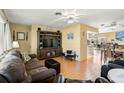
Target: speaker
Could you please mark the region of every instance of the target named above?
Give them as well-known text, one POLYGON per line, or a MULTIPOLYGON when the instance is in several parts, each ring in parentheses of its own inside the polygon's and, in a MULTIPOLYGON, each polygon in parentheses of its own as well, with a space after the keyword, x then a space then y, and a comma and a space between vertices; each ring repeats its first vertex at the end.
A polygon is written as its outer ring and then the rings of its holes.
POLYGON ((59 33, 60 33, 60 30, 56 31, 59 33))
POLYGON ((15 41, 15 30, 13 30, 13 41, 15 41))
POLYGON ((26 40, 28 40, 28 32, 26 32, 26 40))
POLYGON ((41 30, 40 26, 39 28, 38 26, 38 30, 41 30))

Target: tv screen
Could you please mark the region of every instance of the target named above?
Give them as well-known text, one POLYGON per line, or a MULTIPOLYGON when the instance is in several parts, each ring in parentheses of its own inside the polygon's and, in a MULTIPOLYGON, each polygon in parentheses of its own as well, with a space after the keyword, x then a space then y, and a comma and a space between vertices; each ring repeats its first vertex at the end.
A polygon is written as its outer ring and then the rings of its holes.
POLYGON ((58 41, 56 37, 46 37, 48 38, 43 38, 43 48, 47 48, 50 47, 54 48, 58 48, 58 41))
POLYGON ((124 32, 116 32, 116 40, 120 41, 124 41, 124 32))

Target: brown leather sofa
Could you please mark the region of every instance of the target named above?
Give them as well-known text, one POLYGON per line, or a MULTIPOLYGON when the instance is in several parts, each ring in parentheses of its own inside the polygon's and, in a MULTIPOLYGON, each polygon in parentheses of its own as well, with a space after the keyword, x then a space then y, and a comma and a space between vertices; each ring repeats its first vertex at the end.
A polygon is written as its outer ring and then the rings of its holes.
POLYGON ((53 69, 49 69, 44 66, 40 64, 35 55, 30 55, 31 59, 27 62, 24 62, 24 60, 20 52, 15 50, 13 50, 9 52, 2 61, 1 63, 0 61, 0 82, 3 83, 30 83, 30 82, 37 83, 52 83, 54 79, 54 78, 56 75, 56 71, 53 69))

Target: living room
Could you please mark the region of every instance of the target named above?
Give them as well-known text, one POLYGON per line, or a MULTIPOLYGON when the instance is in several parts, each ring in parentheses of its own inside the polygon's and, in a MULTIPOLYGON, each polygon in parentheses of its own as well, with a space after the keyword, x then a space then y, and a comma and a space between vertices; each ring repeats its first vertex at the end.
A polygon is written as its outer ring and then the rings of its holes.
POLYGON ((123 19, 123 14, 124 10, 110 10, 112 9, 105 10, 101 10, 95 9, 93 10, 87 9, 84 10, 80 9, 25 9, 0 9, 1 20, 1 42, 0 46, 1 60, 1 82, 5 82, 16 83, 23 82, 54 83, 77 83, 81 82, 90 83, 101 83, 109 83, 114 82, 118 83, 124 81, 113 80, 110 76, 106 76, 111 72, 112 74, 112 69, 114 68, 118 69, 124 65, 120 63, 124 62, 123 61, 123 19), (9 61, 20 60, 12 57, 16 55, 16 57, 20 55, 21 60, 24 64, 16 64, 10 69, 14 69, 16 72, 14 76, 12 71, 7 68, 13 64, 9 61), (112 60, 122 61, 113 65, 118 65, 111 68, 111 63, 109 69, 105 64, 112 60), (114 49, 112 52, 108 50, 112 50, 112 40, 117 40, 113 42, 115 42, 117 46, 118 51, 114 49), (21 72, 19 77, 17 74, 17 70, 21 72), (27 68, 22 69, 16 69, 25 66, 27 68), (112 18, 108 16, 115 14, 112 18), (104 22, 100 19, 104 17, 104 22), (27 74, 23 76, 22 72, 27 74), (92 20, 86 20, 90 18, 92 20), (104 14, 107 15, 100 16, 104 14), (51 20, 50 22, 47 20, 51 20), (9 62, 6 66, 7 62, 9 62), (96 21, 94 20, 99 19, 96 21))
POLYGON ((123 91, 124 72, 123 68, 124 64, 123 60, 124 60, 123 52, 124 46, 123 42, 124 30, 124 20, 123 22, 124 16, 123 3, 121 0, 117 0, 111 1, 107 0, 101 1, 103 0, 72 0, 74 1, 66 0, 43 0, 20 0, 22 1, 14 0, 3 0, 0 4, 0 91, 6 93, 6 92, 19 93, 27 92, 32 93, 36 92, 41 93, 41 92, 54 93, 64 93, 68 92, 75 93, 75 92, 82 93, 82 92, 95 93, 104 92, 102 93, 110 92, 115 93, 123 91))

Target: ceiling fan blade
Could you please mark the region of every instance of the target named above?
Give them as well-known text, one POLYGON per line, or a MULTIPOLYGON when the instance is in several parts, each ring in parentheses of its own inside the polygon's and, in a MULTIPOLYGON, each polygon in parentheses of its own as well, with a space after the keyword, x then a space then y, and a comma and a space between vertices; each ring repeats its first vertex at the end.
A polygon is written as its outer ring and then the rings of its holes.
POLYGON ((114 21, 112 22, 111 23, 106 25, 107 24, 101 24, 102 27, 107 27, 105 28, 109 27, 107 28, 117 26, 117 22, 115 21, 114 21))
POLYGON ((74 17, 81 17, 82 15, 82 17, 88 14, 78 14, 74 17))
POLYGON ((67 19, 65 17, 61 17, 57 19, 52 21, 51 23, 50 21, 50 24, 55 23, 64 19, 67 19))
POLYGON ((77 13, 77 9, 73 9, 72 13, 73 11, 73 13, 77 13))
POLYGON ((78 19, 74 19, 73 18, 74 22, 79 22, 79 20, 78 19))
POLYGON ((80 22, 78 20, 74 20, 74 22, 80 22))
POLYGON ((109 27, 118 26, 116 25, 118 24, 111 24, 106 27, 109 27))
POLYGON ((124 24, 119 24, 119 26, 124 27, 124 24))
POLYGON ((83 16, 88 14, 81 14, 77 13, 77 9, 72 9, 74 10, 69 11, 71 12, 67 11, 68 10, 63 11, 62 16, 67 17, 68 15, 72 15, 76 17, 78 17, 83 16))

